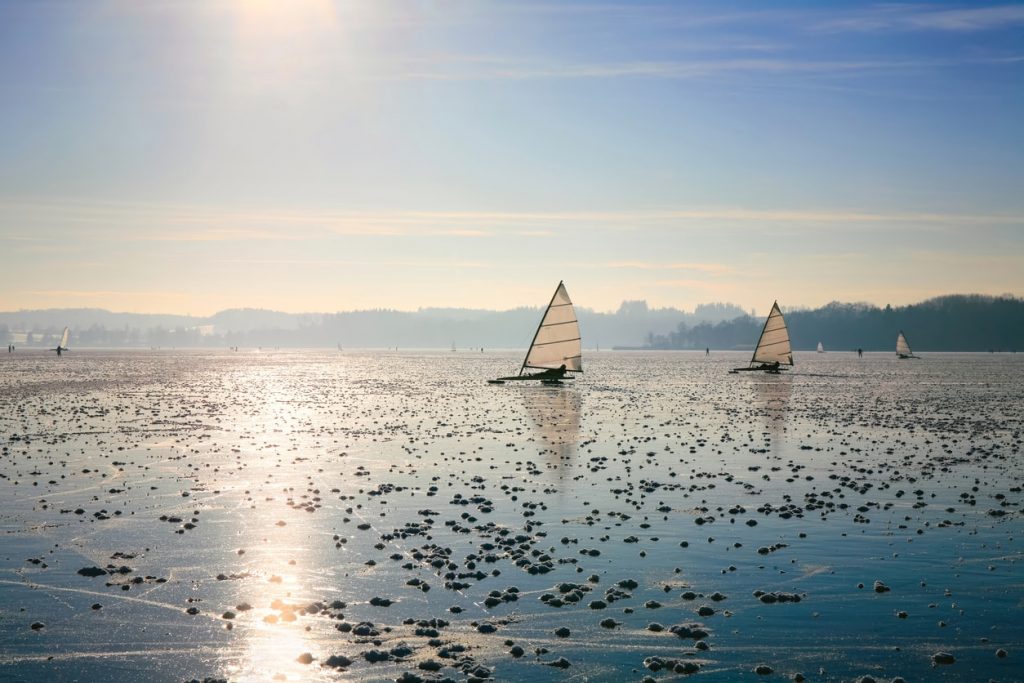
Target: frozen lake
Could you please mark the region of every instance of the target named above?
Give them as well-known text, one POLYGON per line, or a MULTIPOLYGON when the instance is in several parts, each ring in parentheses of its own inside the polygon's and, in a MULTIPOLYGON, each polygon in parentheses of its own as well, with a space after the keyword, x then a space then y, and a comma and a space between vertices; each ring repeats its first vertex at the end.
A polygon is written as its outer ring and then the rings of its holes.
POLYGON ((175 352, 71 351, 59 360, 50 352, 19 350, 0 359, 0 681, 373 680, 466 679, 606 681, 678 678, 673 666, 699 680, 852 680, 864 675, 911 680, 1024 680, 1022 528, 1024 354, 925 354, 922 360, 897 361, 892 354, 798 353, 791 374, 727 374, 749 354, 584 352, 585 376, 561 387, 489 385, 484 380, 518 370, 518 353, 305 351, 175 352))

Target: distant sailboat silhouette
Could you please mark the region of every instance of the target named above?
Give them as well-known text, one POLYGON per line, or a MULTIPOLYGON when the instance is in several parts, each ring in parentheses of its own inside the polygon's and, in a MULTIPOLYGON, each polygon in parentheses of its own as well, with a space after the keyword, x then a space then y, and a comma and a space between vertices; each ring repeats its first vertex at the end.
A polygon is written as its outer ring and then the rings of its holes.
POLYGON ((897 357, 900 359, 916 359, 920 357, 914 355, 904 334, 901 330, 897 338, 896 349, 897 357))
POLYGON ((67 346, 69 339, 69 328, 66 326, 63 331, 61 339, 56 348, 54 349, 59 357, 62 355, 62 352, 68 350, 67 346))
POLYGON ((766 320, 749 366, 745 368, 737 368, 729 372, 734 373, 742 371, 764 371, 769 373, 776 374, 783 370, 783 365, 793 366, 791 345, 785 321, 776 301, 773 305, 766 320))
POLYGON ((825 353, 825 350, 821 341, 819 341, 817 345, 817 353, 825 353))
POLYGON ((521 367, 519 375, 489 380, 489 383, 500 384, 506 381, 539 380, 545 383, 558 383, 563 379, 572 378, 565 373, 582 373, 582 347, 578 323, 574 308, 563 282, 559 282, 539 325, 521 367), (528 369, 542 371, 532 374, 523 374, 528 369))

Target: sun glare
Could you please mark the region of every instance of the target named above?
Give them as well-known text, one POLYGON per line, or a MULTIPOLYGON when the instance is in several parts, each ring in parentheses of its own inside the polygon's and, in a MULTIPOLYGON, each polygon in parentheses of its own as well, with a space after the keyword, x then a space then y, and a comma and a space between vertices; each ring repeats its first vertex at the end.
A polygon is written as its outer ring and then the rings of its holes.
POLYGON ((268 37, 277 36, 287 36, 308 31, 329 29, 335 25, 337 16, 335 5, 331 0, 235 0, 234 5, 239 21, 240 34, 268 37))
POLYGON ((329 0, 304 0, 286 1, 264 0, 233 0, 229 14, 230 38, 229 63, 233 66, 228 78, 231 83, 244 85, 261 92, 286 93, 293 94, 305 84, 324 82, 328 71, 339 63, 346 63, 353 44, 347 31, 351 22, 353 9, 345 9, 346 20, 341 20, 342 8, 329 0))

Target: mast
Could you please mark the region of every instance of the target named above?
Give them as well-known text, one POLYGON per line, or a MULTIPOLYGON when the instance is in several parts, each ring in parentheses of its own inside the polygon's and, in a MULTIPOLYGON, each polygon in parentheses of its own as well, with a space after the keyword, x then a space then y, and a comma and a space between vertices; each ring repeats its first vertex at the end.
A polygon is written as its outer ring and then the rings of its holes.
POLYGON ((543 370, 556 370, 563 366, 567 372, 582 372, 582 349, 579 325, 574 306, 563 282, 560 281, 536 331, 520 370, 521 377, 527 368, 543 370))
POLYGON ((560 280, 542 316, 534 335, 528 348, 527 353, 522 364, 519 374, 521 376, 525 368, 534 344, 536 341, 548 312, 553 304, 559 290, 563 285, 564 281, 560 280))
POLYGON ((776 301, 773 305, 763 327, 751 360, 751 365, 758 362, 769 364, 773 363, 793 365, 791 344, 785 319, 778 306, 776 301), (770 350, 770 347, 776 347, 780 345, 784 345, 781 352, 770 350), (778 323, 773 325, 773 319, 777 319, 778 323), (773 329, 768 329, 771 324, 773 329))
POLYGON ((758 338, 758 342, 755 346, 750 363, 752 365, 754 364, 758 349, 760 345, 760 342, 764 335, 768 322, 771 317, 771 313, 774 311, 777 306, 777 300, 773 302, 773 305, 763 325, 762 330, 758 338))

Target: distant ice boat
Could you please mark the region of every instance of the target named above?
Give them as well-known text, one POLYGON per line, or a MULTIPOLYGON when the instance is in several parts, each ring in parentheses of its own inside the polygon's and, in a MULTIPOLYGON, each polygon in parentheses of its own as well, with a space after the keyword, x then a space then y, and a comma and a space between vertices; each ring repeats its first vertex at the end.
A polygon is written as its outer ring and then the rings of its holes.
POLYGON ((819 341, 817 345, 817 353, 825 353, 825 350, 821 341, 819 341))
POLYGON ((66 326, 63 331, 61 339, 56 348, 54 349, 57 353, 58 357, 62 355, 62 352, 68 350, 67 345, 69 341, 69 328, 66 326))
POLYGON ((904 334, 901 330, 898 334, 896 345, 896 351, 898 359, 918 359, 919 357, 914 355, 904 334))
POLYGON ((560 383, 562 379, 571 379, 566 373, 582 373, 582 346, 577 317, 572 302, 562 281, 560 282, 541 320, 521 367, 519 375, 499 378, 488 382, 494 384, 501 384, 507 381, 538 380, 549 384, 560 383), (532 374, 524 374, 527 369, 542 371, 532 374))
POLYGON ((791 345, 785 321, 776 301, 768 316, 748 367, 735 369, 729 372, 734 373, 742 371, 762 371, 774 374, 778 374, 783 369, 783 365, 793 366, 791 345))

